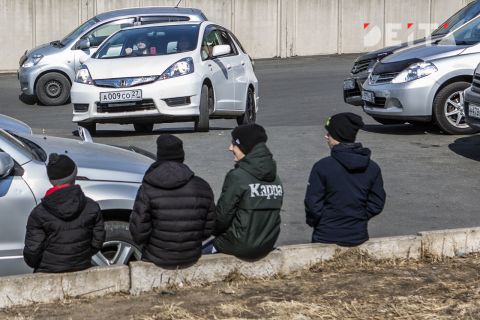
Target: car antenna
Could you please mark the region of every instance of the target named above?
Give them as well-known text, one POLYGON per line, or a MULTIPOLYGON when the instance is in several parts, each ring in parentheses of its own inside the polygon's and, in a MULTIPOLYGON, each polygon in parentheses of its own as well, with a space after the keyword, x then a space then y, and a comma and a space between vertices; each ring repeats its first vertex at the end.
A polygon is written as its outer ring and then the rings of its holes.
POLYGON ((175 7, 176 8, 178 8, 179 4, 183 1, 181 0, 179 0, 175 7))

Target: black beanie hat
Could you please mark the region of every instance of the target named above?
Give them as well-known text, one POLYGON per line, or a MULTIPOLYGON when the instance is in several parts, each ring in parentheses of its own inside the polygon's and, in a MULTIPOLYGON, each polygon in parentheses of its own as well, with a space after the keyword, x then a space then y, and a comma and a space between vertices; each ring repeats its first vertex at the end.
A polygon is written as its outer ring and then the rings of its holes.
POLYGON ((185 154, 183 148, 183 144, 182 140, 173 135, 169 134, 163 134, 158 137, 156 142, 157 144, 157 160, 166 160, 182 162, 184 161, 185 154))
POLYGON ((329 134, 336 140, 340 142, 352 143, 355 142, 356 137, 358 130, 364 126, 361 116, 357 115, 353 113, 348 112, 346 113, 340 113, 333 116, 326 121, 325 127, 329 134))
POLYGON ((67 184, 74 184, 77 173, 77 169, 76 165, 72 159, 67 156, 63 154, 59 155, 55 153, 49 154, 49 160, 47 166, 47 174, 51 183, 55 186, 67 184))
POLYGON ((253 149, 256 144, 263 142, 267 142, 268 138, 264 128, 257 124, 248 124, 246 125, 237 126, 231 133, 232 137, 232 144, 237 145, 244 154, 248 154, 253 149))

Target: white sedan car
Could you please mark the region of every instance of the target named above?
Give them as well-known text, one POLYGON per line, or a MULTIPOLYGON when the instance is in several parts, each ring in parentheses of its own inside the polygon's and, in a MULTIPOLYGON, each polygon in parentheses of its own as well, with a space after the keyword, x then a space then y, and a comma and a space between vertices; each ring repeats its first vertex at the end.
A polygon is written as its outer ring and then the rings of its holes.
POLYGON ((228 30, 210 22, 179 22, 166 24, 142 26, 124 29, 114 34, 102 43, 94 55, 86 61, 78 72, 71 91, 71 98, 73 105, 73 121, 86 128, 93 134, 96 129, 96 123, 110 123, 133 124, 136 131, 145 132, 152 131, 154 123, 189 121, 194 121, 196 131, 209 131, 209 118, 225 118, 236 119, 239 125, 255 122, 258 105, 258 81, 255 75, 250 57, 245 51, 236 37, 228 30))

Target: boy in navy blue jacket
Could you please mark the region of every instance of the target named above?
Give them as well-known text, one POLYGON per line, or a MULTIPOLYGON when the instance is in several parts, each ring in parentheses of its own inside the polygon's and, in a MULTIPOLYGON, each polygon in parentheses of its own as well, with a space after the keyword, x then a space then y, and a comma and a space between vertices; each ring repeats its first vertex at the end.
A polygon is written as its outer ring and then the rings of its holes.
POLYGON ((313 166, 309 179, 305 199, 306 223, 314 229, 311 242, 330 243, 346 246, 355 246, 367 241, 369 237, 367 228, 368 220, 377 215, 383 210, 386 195, 383 186, 383 181, 380 168, 370 157, 371 151, 355 141, 357 132, 364 125, 361 117, 352 113, 342 113, 332 116, 325 125, 327 132, 326 138, 331 151, 331 156, 322 159, 313 166))

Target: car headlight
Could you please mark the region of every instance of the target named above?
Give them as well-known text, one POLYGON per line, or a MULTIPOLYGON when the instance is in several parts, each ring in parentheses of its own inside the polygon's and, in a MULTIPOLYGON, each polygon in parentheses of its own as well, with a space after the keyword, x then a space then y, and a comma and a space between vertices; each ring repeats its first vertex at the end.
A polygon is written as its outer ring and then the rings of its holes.
POLYGON ((189 57, 180 60, 175 63, 165 70, 161 76, 160 75, 159 80, 163 80, 185 75, 190 74, 194 72, 194 68, 193 59, 189 57))
POLYGON ((43 57, 44 56, 39 54, 35 54, 31 56, 24 62, 22 66, 24 68, 28 68, 37 65, 43 57))
POLYGON ((425 77, 437 71, 436 66, 429 62, 422 62, 416 63, 411 65, 395 77, 392 81, 392 83, 403 83, 411 81, 425 77))
POLYGON ((92 85, 93 83, 90 73, 87 67, 83 65, 77 72, 75 79, 75 82, 92 85))

